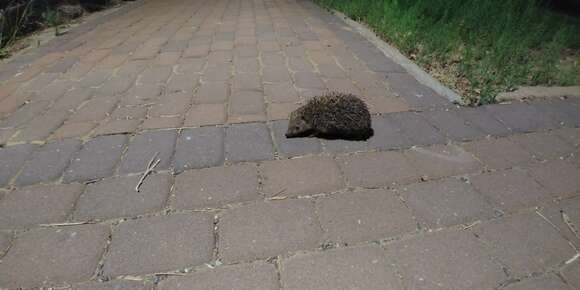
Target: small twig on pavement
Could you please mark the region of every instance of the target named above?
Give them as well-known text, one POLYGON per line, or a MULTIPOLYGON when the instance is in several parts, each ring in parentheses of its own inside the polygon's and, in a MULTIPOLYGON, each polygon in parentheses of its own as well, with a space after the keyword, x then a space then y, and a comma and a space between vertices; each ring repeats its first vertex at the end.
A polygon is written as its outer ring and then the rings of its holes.
POLYGON ((84 221, 82 222, 59 223, 43 224, 38 225, 41 227, 49 227, 66 226, 71 226, 89 224, 93 222, 88 221, 84 221))
POLYGON ((580 234, 573 223, 569 216, 562 210, 561 211, 562 219, 572 233, 574 234, 576 238, 580 240, 580 234))
POLYGON ((156 152, 149 162, 145 171, 141 177, 138 183, 135 188, 135 192, 139 192, 140 186, 141 186, 148 175, 153 172, 154 168, 160 163, 160 159, 156 159, 157 155, 158 157, 159 152, 156 152))

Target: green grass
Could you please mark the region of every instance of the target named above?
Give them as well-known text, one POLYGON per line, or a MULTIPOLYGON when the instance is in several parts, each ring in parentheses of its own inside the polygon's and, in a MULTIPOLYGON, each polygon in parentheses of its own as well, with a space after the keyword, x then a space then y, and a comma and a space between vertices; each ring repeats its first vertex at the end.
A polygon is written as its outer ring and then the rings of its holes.
POLYGON ((445 83, 461 93, 468 104, 481 104, 493 102, 497 93, 510 90, 518 86, 531 85, 571 85, 580 83, 580 22, 550 11, 534 0, 315 0, 322 5, 340 11, 352 18, 367 24, 405 54, 445 83))

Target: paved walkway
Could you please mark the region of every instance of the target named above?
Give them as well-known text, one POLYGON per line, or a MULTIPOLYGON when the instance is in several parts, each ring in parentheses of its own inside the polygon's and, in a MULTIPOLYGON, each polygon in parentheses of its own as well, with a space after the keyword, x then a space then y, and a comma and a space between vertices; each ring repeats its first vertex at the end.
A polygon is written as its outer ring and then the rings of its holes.
POLYGON ((0 88, 0 230, 0 288, 57 287, 72 289, 573 289, 580 289, 580 234, 580 214, 580 98, 458 109, 421 84, 341 21, 308 1, 256 0, 140 0, 114 14, 82 26, 45 47, 3 66, 0 88), (342 90, 362 95, 371 107, 376 135, 367 142, 328 141, 284 138, 288 113, 312 96, 327 90, 342 90), (152 158, 160 161, 136 193, 135 188, 152 158))

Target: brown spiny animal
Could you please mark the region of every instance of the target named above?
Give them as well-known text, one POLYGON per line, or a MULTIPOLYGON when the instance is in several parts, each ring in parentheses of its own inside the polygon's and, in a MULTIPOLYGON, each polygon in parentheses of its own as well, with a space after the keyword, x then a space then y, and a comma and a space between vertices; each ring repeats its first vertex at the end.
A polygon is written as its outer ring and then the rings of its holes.
POLYGON ((334 92, 325 95, 315 97, 302 106, 291 113, 288 128, 286 134, 286 138, 303 137, 317 137, 329 139, 365 140, 371 137, 374 132, 371 126, 371 117, 366 105, 362 100, 351 94, 338 93, 334 92))

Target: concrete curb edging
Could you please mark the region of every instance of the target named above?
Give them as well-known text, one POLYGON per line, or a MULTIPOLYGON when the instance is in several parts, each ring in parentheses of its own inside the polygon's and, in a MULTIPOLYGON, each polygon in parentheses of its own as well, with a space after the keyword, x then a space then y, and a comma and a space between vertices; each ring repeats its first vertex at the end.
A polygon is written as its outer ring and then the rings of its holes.
POLYGON ((396 63, 400 65, 420 83, 430 88, 453 103, 462 104, 462 97, 455 92, 442 84, 401 53, 394 47, 384 41, 371 30, 364 25, 351 19, 342 13, 331 8, 330 11, 339 17, 344 22, 359 33, 366 39, 373 44, 386 56, 392 59, 396 63))

